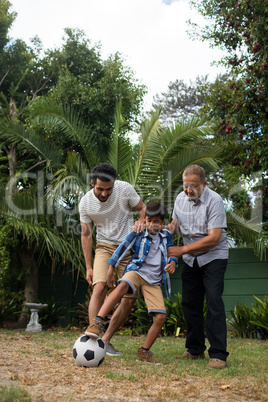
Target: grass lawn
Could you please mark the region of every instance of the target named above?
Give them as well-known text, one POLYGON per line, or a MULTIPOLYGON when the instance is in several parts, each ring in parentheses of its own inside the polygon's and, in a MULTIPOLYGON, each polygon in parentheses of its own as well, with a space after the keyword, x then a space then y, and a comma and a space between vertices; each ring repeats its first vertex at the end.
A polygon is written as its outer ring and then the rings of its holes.
POLYGON ((117 335, 113 338, 112 342, 115 347, 123 352, 123 356, 110 357, 106 356, 104 363, 99 368, 90 368, 78 367, 75 363, 72 356, 72 348, 75 340, 82 334, 76 331, 44 331, 40 333, 33 333, 21 331, 12 331, 0 329, 1 354, 0 361, 0 401, 78 401, 82 400, 109 401, 211 401, 216 399, 223 401, 268 401, 267 389, 268 377, 268 342, 262 340, 240 339, 228 337, 228 350, 230 354, 227 368, 222 370, 210 370, 206 368, 209 359, 207 354, 205 360, 189 361, 177 361, 173 356, 184 352, 185 338, 159 337, 152 349, 156 358, 160 358, 163 364, 155 366, 136 361, 136 350, 143 344, 144 336, 138 337, 117 335))

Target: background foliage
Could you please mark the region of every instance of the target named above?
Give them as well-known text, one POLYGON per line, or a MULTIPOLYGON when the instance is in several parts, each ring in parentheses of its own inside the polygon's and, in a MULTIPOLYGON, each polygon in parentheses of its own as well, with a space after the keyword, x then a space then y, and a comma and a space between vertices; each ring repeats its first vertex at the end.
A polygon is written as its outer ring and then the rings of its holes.
MULTIPOLYGON (((80 29, 65 29, 62 46, 52 49, 44 49, 38 37, 34 37, 30 46, 18 39, 8 38, 9 30, 17 14, 10 11, 11 3, 7 0, 0 0, 0 212, 1 218, 0 245, 0 292, 2 306, 14 308, 10 301, 17 292, 18 302, 38 300, 38 267, 44 263, 52 273, 58 268, 84 273, 84 261, 81 250, 78 208, 79 200, 90 187, 90 169, 99 162, 108 162, 117 168, 118 177, 131 183, 145 202, 161 199, 167 205, 170 215, 177 194, 181 189, 183 169, 196 162, 207 170, 209 186, 221 194, 226 204, 229 235, 237 246, 251 246, 261 258, 265 258, 267 246, 267 187, 268 49, 267 3, 260 0, 192 1, 192 5, 208 20, 208 25, 200 29, 192 22, 192 35, 227 50, 223 62, 227 72, 210 83, 206 77, 197 77, 195 82, 186 83, 178 79, 169 85, 167 92, 156 96, 152 111, 145 120, 143 113, 143 99, 146 89, 136 78, 119 53, 112 54, 105 61, 101 56, 101 46, 93 44, 80 29), (134 132, 139 139, 134 145, 132 138, 134 132), (9 287, 10 282, 15 283, 15 289, 9 287)), ((171 320, 168 325, 182 325, 171 320)))

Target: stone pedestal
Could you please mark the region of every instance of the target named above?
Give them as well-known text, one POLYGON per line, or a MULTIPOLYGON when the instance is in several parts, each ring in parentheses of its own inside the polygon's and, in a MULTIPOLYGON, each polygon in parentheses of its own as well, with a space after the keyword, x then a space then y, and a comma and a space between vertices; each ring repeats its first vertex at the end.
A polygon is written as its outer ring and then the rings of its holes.
POLYGON ((35 332, 41 332, 42 330, 42 325, 38 322, 39 318, 38 314, 40 310, 48 306, 47 304, 35 303, 25 303, 26 306, 30 308, 31 313, 30 320, 26 328, 26 331, 35 332))

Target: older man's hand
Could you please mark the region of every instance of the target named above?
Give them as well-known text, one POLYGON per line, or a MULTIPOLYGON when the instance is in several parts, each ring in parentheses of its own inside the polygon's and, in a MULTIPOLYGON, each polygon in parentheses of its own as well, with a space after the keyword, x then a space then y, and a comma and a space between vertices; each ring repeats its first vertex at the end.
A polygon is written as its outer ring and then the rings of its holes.
POLYGON ((169 259, 171 257, 176 257, 178 258, 182 256, 183 254, 183 247, 173 246, 172 246, 168 248, 168 255, 169 259))

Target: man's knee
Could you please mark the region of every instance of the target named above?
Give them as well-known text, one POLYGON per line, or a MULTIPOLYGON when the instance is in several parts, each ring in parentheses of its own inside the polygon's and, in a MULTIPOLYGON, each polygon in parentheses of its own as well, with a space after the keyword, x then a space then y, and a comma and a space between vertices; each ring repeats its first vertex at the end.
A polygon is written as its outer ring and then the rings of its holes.
POLYGON ((107 293, 108 289, 106 282, 99 282, 94 285, 93 290, 94 295, 102 295, 107 293))

